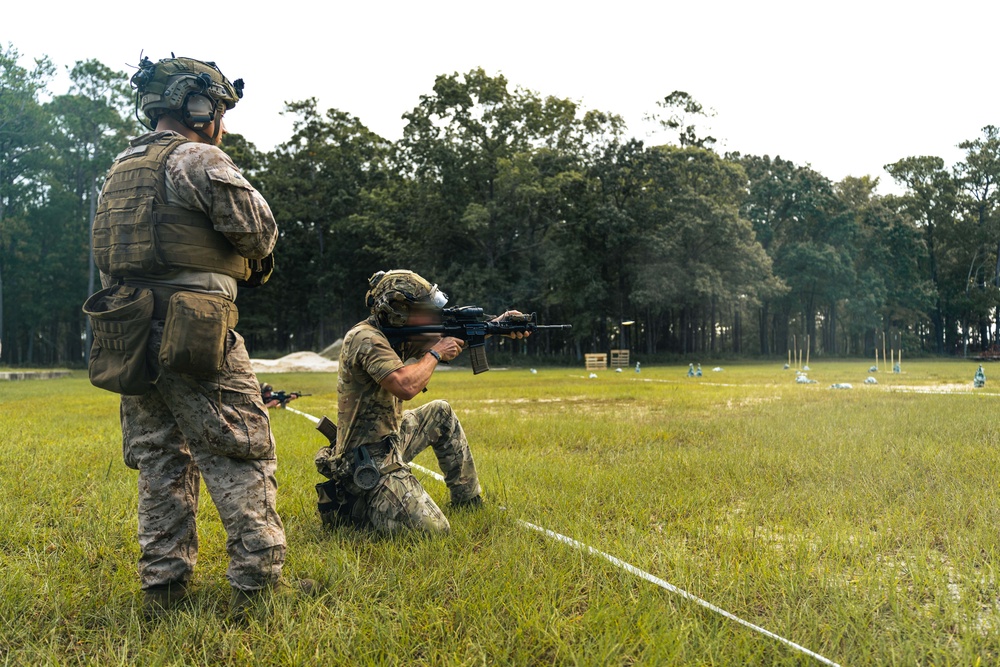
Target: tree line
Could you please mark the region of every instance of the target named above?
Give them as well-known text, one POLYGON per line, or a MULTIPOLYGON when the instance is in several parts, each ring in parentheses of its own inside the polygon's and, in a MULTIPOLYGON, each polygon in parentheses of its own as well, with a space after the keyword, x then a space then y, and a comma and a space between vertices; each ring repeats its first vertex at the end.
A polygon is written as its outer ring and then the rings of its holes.
MULTIPOLYGON (((807 340, 812 355, 865 355, 885 337, 912 354, 965 354, 993 346, 1000 336, 1000 193, 1000 130, 992 125, 961 145, 966 157, 951 167, 935 156, 906 156, 885 167, 904 194, 880 195, 871 175, 833 181, 809 167, 766 155, 719 154, 701 129, 706 113, 693 97, 678 90, 662 99, 652 116, 674 140, 661 146, 633 139, 620 116, 512 85, 504 77, 476 70, 439 76, 407 114, 402 139, 388 141, 342 110, 321 110, 315 99, 290 102, 284 112, 293 118, 292 136, 268 152, 239 135, 229 135, 223 146, 272 206, 280 230, 274 278, 262 289, 240 291, 241 330, 255 355, 324 348, 368 313, 363 303, 368 277, 378 269, 411 268, 440 285, 455 305, 478 304, 495 313, 510 307, 537 312, 542 322, 573 324, 572 332, 538 336, 511 345, 510 352, 570 361, 585 353, 627 346, 640 355, 779 355, 807 340)), ((127 76, 91 59, 70 67, 70 89, 56 96, 49 89, 56 67, 44 56, 27 66, 13 44, 0 51, 0 364, 81 364, 88 343, 81 303, 96 287, 88 240, 97 196, 110 163, 129 137, 140 133, 127 76)))

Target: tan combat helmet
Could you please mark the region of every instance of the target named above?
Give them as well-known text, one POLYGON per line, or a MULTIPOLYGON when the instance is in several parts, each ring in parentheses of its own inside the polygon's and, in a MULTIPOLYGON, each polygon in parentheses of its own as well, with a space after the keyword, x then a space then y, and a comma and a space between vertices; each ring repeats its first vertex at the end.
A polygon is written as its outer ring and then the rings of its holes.
POLYGON ((432 285, 420 275, 408 270, 392 270, 388 272, 377 272, 369 280, 370 288, 366 295, 366 303, 380 325, 394 327, 401 327, 405 325, 412 309, 420 308, 435 309, 443 308, 447 304, 448 298, 436 285, 432 285))
MULTIPOLYGON (((150 122, 149 129, 155 129, 158 119, 164 115, 170 114, 203 137, 209 139, 202 131, 219 114, 234 107, 243 96, 243 79, 238 79, 231 83, 213 62, 173 56, 154 63, 147 57, 141 60, 138 71, 129 80, 136 91, 136 116, 140 108, 150 122)), ((214 142, 221 128, 221 123, 216 125, 216 136, 210 139, 214 142)))

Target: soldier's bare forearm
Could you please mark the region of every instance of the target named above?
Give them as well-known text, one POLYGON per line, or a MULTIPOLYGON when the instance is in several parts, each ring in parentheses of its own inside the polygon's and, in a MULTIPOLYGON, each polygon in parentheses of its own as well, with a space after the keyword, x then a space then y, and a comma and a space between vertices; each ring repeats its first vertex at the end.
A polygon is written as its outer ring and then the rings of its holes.
POLYGON ((426 387, 438 362, 434 355, 427 353, 418 362, 405 366, 395 371, 380 382, 380 386, 388 391, 401 400, 410 400, 422 392, 426 387))

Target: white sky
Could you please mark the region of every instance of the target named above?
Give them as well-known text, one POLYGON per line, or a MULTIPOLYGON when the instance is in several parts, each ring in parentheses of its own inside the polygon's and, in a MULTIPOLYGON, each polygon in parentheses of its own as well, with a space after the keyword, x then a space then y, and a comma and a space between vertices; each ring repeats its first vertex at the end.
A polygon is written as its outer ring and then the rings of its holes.
MULTIPOLYGON (((317 96, 321 110, 334 107, 358 116, 369 128, 392 141, 402 136, 402 115, 431 90, 435 76, 482 67, 490 74, 503 73, 511 84, 623 115, 633 135, 647 139, 651 126, 641 120, 669 92, 682 89, 718 114, 709 124, 719 150, 782 156, 799 164, 809 164, 831 179, 868 174, 882 178, 883 192, 896 191, 881 165, 912 155, 939 155, 950 166, 963 157, 957 143, 978 137, 984 124, 1000 124, 994 36, 1000 14, 1000 3, 959 1, 928 3, 875 0, 698 2, 620 0, 614 3, 507 0, 492 3, 446 0, 399 2, 308 2, 297 0, 248 4, 230 2, 149 4, 112 0, 41 6, 8 2, 0 14, 0 43, 12 43, 25 57, 50 56, 59 68, 93 57, 120 71, 138 62, 140 50, 155 60, 175 54, 216 61, 227 77, 246 79, 246 97, 227 117, 227 127, 267 150, 291 136, 291 120, 279 115, 285 102, 317 96), (188 8, 186 15, 168 13, 171 6, 188 8)), ((52 86, 57 93, 68 85, 65 76, 52 86)))

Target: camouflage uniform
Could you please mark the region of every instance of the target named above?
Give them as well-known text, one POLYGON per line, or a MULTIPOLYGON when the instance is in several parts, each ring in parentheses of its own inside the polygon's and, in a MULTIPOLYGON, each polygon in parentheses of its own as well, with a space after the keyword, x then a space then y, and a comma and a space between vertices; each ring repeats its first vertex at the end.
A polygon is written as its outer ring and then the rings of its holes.
MULTIPOLYGON (((358 446, 387 442, 391 445, 387 454, 372 456, 384 473, 378 485, 360 498, 363 508, 355 513, 360 522, 382 533, 391 534, 407 529, 417 529, 432 533, 447 533, 450 527, 446 517, 411 473, 407 464, 428 446, 433 449, 454 503, 468 501, 481 493, 474 463, 465 434, 451 406, 443 400, 434 401, 412 410, 402 411, 402 401, 378 384, 405 364, 370 318, 355 326, 345 337, 338 375, 338 436, 336 446, 321 449, 315 461, 321 474, 331 477, 341 457, 349 457, 358 446)), ((418 354, 413 349, 404 349, 403 356, 418 354)))
MULTIPOLYGON (((224 363, 220 372, 208 381, 159 368, 153 391, 143 396, 122 396, 121 413, 125 465, 139 470, 139 572, 143 589, 189 581, 197 557, 198 539, 195 522, 201 476, 204 480, 228 534, 229 581, 237 590, 256 590, 277 582, 285 556, 285 537, 281 521, 276 512, 275 447, 269 421, 242 337, 231 329, 227 337, 224 363)), ((167 204, 204 212, 244 258, 260 259, 272 251, 278 232, 268 204, 243 178, 228 156, 215 146, 190 141, 177 148, 167 160, 167 204)), ((128 278, 128 284, 175 290, 181 289, 220 294, 236 300, 237 280, 224 274, 182 269, 147 279, 128 278)), ((163 320, 153 320, 148 354, 155 364, 163 332, 163 320)), ((110 278, 101 276, 106 287, 110 278)))

